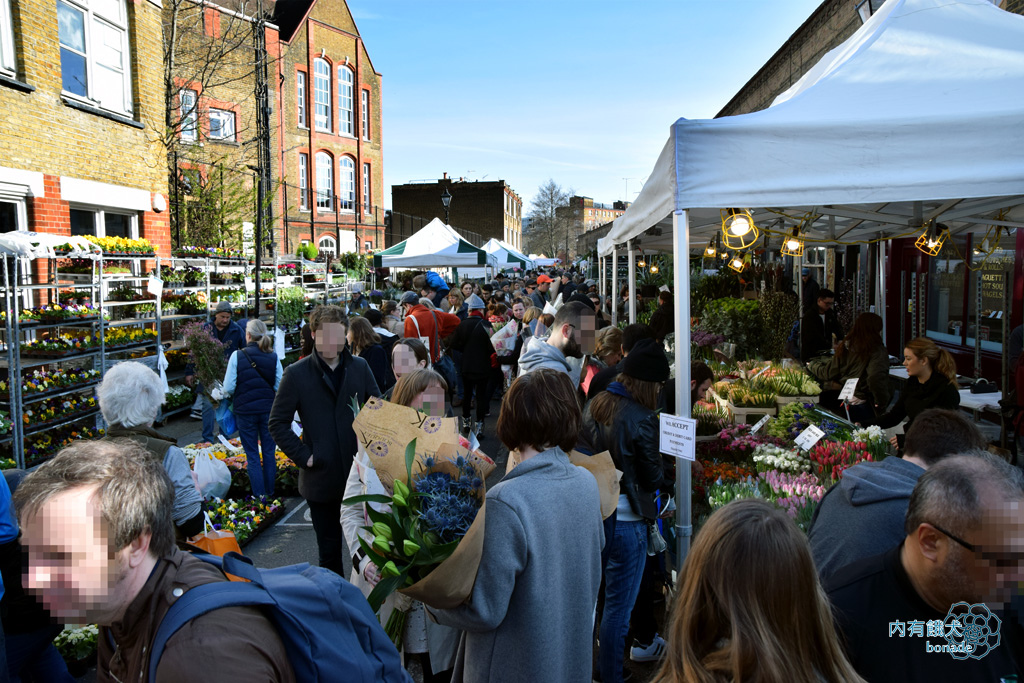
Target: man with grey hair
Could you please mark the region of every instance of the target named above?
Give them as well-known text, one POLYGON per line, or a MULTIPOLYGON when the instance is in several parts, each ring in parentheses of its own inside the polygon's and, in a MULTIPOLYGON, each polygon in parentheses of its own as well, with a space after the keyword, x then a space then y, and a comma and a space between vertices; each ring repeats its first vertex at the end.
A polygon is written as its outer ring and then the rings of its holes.
POLYGON ((139 444, 162 464, 174 487, 173 521, 180 538, 185 539, 202 532, 204 524, 201 495, 195 484, 187 459, 174 438, 153 429, 153 424, 165 400, 165 395, 160 378, 153 370, 136 361, 118 363, 108 370, 97 390, 98 402, 107 427, 106 439, 117 438, 128 438, 139 444))
POLYGON ((968 455, 949 457, 929 468, 919 479, 910 500, 905 522, 906 538, 889 552, 856 562, 837 572, 825 585, 833 606, 838 630, 843 633, 847 656, 858 672, 868 681, 1017 681, 1024 670, 1024 633, 1019 616, 1007 604, 1024 578, 1024 472, 981 450, 968 455))
MULTIPOLYGON (((171 516, 173 489, 160 463, 131 441, 73 442, 23 480, 14 497, 27 556, 25 585, 55 617, 67 623, 94 623, 100 626, 98 642, 98 680, 145 681, 149 655, 158 627, 172 604, 192 587, 227 580, 217 568, 176 549, 171 516)), ((296 679, 275 627, 260 610, 250 607, 224 607, 191 620, 168 640, 154 681, 275 681, 290 683, 296 679)))

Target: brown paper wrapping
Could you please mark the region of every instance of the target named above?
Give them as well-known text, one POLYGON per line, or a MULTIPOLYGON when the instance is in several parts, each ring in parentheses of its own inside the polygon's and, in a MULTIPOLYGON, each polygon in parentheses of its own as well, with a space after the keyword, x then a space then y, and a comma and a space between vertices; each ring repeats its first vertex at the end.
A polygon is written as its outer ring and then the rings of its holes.
MULTIPOLYGON (((574 450, 568 454, 571 463, 588 471, 595 477, 599 490, 602 518, 607 519, 617 508, 620 491, 619 482, 623 474, 616 469, 609 451, 605 451, 592 456, 574 450)), ((506 474, 514 469, 520 463, 519 452, 514 450, 509 453, 506 469, 506 474)))

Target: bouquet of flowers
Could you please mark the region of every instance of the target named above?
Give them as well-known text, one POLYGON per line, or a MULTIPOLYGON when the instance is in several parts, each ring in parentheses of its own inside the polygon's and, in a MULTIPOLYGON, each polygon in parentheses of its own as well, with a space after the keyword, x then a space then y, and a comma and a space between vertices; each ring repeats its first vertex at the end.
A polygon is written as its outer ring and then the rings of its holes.
POLYGON ((206 388, 213 388, 215 382, 219 382, 224 376, 226 368, 226 362, 224 358, 224 345, 213 335, 208 327, 201 323, 195 322, 182 327, 182 335, 184 346, 189 352, 191 362, 194 366, 196 379, 206 388))
POLYGON ((796 475, 772 471, 760 474, 760 478, 768 485, 773 503, 785 511, 797 524, 802 530, 807 531, 816 506, 825 494, 825 487, 821 486, 814 476, 806 472, 796 475))
POLYGON ((281 500, 249 497, 241 500, 226 500, 216 499, 209 505, 208 512, 215 530, 227 530, 233 532, 240 546, 244 545, 267 524, 277 518, 283 511, 284 507, 281 500))
POLYGON ((809 458, 801 453, 798 449, 787 449, 776 445, 762 444, 755 449, 752 456, 754 462, 759 472, 767 472, 773 470, 792 473, 808 472, 811 462, 809 458))
POLYGON ((864 461, 874 461, 875 457, 868 444, 861 442, 836 442, 822 440, 811 449, 809 456, 813 466, 813 470, 819 481, 826 485, 830 485, 841 479, 843 472, 850 467, 864 461))

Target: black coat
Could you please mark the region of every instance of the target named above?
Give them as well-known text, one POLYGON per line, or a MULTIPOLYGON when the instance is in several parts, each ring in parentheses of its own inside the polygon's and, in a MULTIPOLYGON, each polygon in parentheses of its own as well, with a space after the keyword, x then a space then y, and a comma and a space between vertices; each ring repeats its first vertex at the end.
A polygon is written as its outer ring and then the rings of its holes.
POLYGON ((298 484, 299 492, 305 499, 317 502, 341 502, 358 442, 352 427, 354 416, 351 404, 353 397, 362 405, 370 396, 380 396, 379 390, 369 366, 363 359, 353 356, 346 347, 341 357, 342 370, 339 392, 335 389, 322 368, 317 354, 306 357, 285 369, 269 419, 269 429, 276 444, 300 468, 298 484), (290 428, 296 410, 302 423, 303 433, 301 440, 290 428), (314 457, 312 467, 306 468, 310 455, 314 457))
POLYGON ((650 325, 658 342, 663 342, 667 334, 674 332, 675 318, 675 312, 673 306, 665 305, 660 305, 652 314, 650 321, 650 325))
POLYGON ((956 410, 960 404, 960 397, 957 385, 953 384, 945 374, 934 371, 928 381, 922 384, 916 377, 911 377, 906 381, 897 401, 890 410, 876 419, 873 423, 883 428, 890 428, 899 424, 905 418, 909 419, 904 428, 904 434, 921 411, 933 408, 956 410))
POLYGON ((478 316, 471 316, 461 322, 453 335, 452 348, 462 353, 462 361, 461 374, 465 377, 478 380, 487 378, 492 372, 491 355, 495 353, 494 347, 490 340, 491 326, 478 316))
POLYGON ((845 337, 834 311, 830 310, 826 313, 823 320, 816 307, 804 313, 801 334, 801 359, 805 362, 816 356, 831 351, 833 347, 833 334, 837 342, 845 337))
POLYGON ((659 489, 671 491, 672 482, 665 478, 663 461, 659 451, 659 419, 657 413, 630 399, 621 397, 611 426, 601 425, 594 421, 589 403, 584 414, 580 438, 582 445, 593 453, 609 451, 617 469, 623 473, 620 483, 620 491, 626 495, 633 512, 649 520, 656 520, 658 510, 653 494, 659 489))

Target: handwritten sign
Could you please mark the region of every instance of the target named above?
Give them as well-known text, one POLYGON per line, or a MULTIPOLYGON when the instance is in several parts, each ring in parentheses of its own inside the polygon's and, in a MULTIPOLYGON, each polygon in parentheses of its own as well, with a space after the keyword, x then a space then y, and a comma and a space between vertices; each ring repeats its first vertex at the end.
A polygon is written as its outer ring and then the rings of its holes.
POLYGON ((842 390, 839 395, 839 400, 844 401, 853 399, 859 378, 853 378, 846 381, 842 390))
POLYGON ((826 435, 818 426, 810 425, 797 436, 794 443, 804 450, 809 450, 826 435))
POLYGON ((660 452, 682 459, 691 461, 695 460, 696 427, 697 420, 663 413, 660 416, 660 452))
POLYGON ((764 415, 751 429, 751 433, 755 434, 771 419, 771 415, 764 415))

